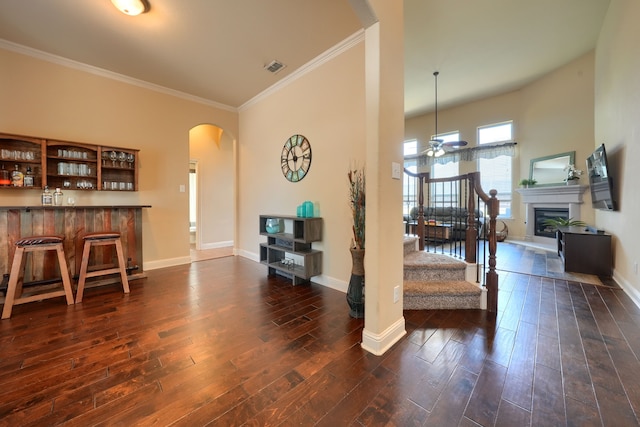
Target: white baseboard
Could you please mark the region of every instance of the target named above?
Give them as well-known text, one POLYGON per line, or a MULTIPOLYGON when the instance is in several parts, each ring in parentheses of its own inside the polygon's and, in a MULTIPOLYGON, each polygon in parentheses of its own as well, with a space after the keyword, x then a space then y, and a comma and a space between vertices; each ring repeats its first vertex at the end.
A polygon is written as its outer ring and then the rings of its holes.
POLYGON ((623 290, 632 300, 636 306, 640 308, 640 291, 633 286, 628 282, 618 275, 616 273, 614 269, 613 279, 623 290))
POLYGON ((329 276, 323 275, 319 275, 321 276, 316 276, 311 279, 313 282, 332 289, 342 292, 346 294, 348 287, 348 282, 343 281, 329 276))
POLYGON ((379 356, 383 354, 397 342, 406 334, 404 317, 402 317, 380 334, 378 334, 368 331, 365 326, 363 333, 361 347, 365 350, 375 355, 379 356))
MULTIPOLYGON (((332 277, 324 275, 316 276, 310 278, 312 282, 344 293, 346 294, 348 286, 348 282, 343 281, 332 277)), ((243 250, 240 250, 235 254, 259 263, 260 261, 259 255, 256 253, 243 250)))
POLYGON ((244 250, 238 250, 236 251, 236 255, 243 257, 256 262, 259 263, 260 259, 259 254, 252 252, 244 250))
POLYGON ((191 259, 190 256, 181 257, 159 260, 155 261, 143 262, 143 270, 153 270, 161 268, 176 266, 176 265, 191 264, 191 259))
POLYGON ((233 246, 234 245, 234 241, 220 241, 222 242, 217 242, 202 244, 201 246, 201 250, 210 249, 215 249, 233 246))

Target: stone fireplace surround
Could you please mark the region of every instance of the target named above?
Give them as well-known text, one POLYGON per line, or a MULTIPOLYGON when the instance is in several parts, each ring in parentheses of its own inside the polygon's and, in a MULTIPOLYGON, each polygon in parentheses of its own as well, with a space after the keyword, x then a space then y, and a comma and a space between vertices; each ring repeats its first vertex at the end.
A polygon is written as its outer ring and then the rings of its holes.
POLYGON ((553 243, 553 239, 535 235, 535 208, 561 208, 568 209, 570 218, 574 220, 580 220, 580 206, 583 202, 582 197, 588 186, 584 185, 561 185, 557 186, 552 186, 525 188, 516 189, 520 194, 525 207, 525 241, 530 241, 538 243, 547 244, 553 243))

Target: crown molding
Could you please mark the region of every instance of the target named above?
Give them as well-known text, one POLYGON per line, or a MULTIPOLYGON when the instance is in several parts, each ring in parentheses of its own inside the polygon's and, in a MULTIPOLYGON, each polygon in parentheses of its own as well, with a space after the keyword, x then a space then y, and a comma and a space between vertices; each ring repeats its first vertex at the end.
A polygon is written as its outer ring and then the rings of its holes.
POLYGON ((234 107, 182 92, 151 83, 128 76, 72 60, 25 46, 2 39, 0 39, 0 48, 44 61, 85 72, 106 78, 135 86, 172 96, 194 102, 206 105, 223 110, 237 113, 238 109, 234 107))
POLYGON ((300 67, 289 75, 252 98, 237 108, 168 88, 131 77, 62 57, 5 40, 0 38, 0 48, 59 65, 150 90, 187 100, 203 104, 223 110, 237 113, 253 105, 285 87, 310 72, 316 69, 364 40, 365 36, 365 30, 361 29, 349 37, 300 67))
POLYGON ((276 83, 241 105, 237 110, 241 112, 246 109, 273 94, 312 71, 363 41, 365 38, 365 32, 363 29, 358 31, 351 36, 319 55, 317 57, 303 65, 286 77, 276 83))

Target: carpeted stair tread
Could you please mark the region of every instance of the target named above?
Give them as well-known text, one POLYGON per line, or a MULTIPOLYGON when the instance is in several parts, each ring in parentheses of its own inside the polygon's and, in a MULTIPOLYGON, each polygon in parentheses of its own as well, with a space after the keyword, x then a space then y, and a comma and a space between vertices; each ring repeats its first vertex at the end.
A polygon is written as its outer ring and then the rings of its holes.
POLYGON ((465 281, 467 263, 448 255, 416 250, 417 242, 416 237, 404 237, 404 254, 403 309, 408 310, 470 309, 481 309, 482 291, 479 286, 465 281))
POLYGON ((404 257, 404 269, 417 269, 421 268, 451 270, 466 270, 466 263, 447 255, 438 254, 422 251, 416 251, 406 254, 404 257))
POLYGON ((421 282, 413 281, 404 281, 403 310, 426 310, 459 309, 479 309, 481 305, 481 290, 479 287, 467 282, 458 281, 421 282))
POLYGON ((404 294, 407 295, 419 294, 442 295, 480 295, 481 289, 475 285, 465 281, 447 281, 429 282, 405 280, 404 283, 404 294))
POLYGON ((404 237, 403 244, 403 255, 405 256, 408 254, 417 250, 418 238, 414 236, 405 235, 404 237))

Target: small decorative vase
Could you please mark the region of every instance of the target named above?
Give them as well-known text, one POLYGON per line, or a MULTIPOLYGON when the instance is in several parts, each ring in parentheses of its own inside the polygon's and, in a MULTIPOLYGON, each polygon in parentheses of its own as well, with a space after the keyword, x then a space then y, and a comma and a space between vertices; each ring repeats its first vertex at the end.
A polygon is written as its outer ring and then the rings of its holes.
POLYGON ((365 273, 364 268, 364 261, 365 249, 359 249, 351 248, 352 264, 352 270, 346 297, 350 310, 349 315, 354 318, 364 318, 364 277, 365 273))
POLYGON ((278 233, 281 231, 280 224, 280 220, 276 218, 267 218, 265 224, 265 228, 268 234, 269 233, 278 233))
POLYGON ((307 218, 312 218, 314 215, 314 208, 313 203, 309 201, 305 201, 303 204, 304 215, 303 216, 307 218))

